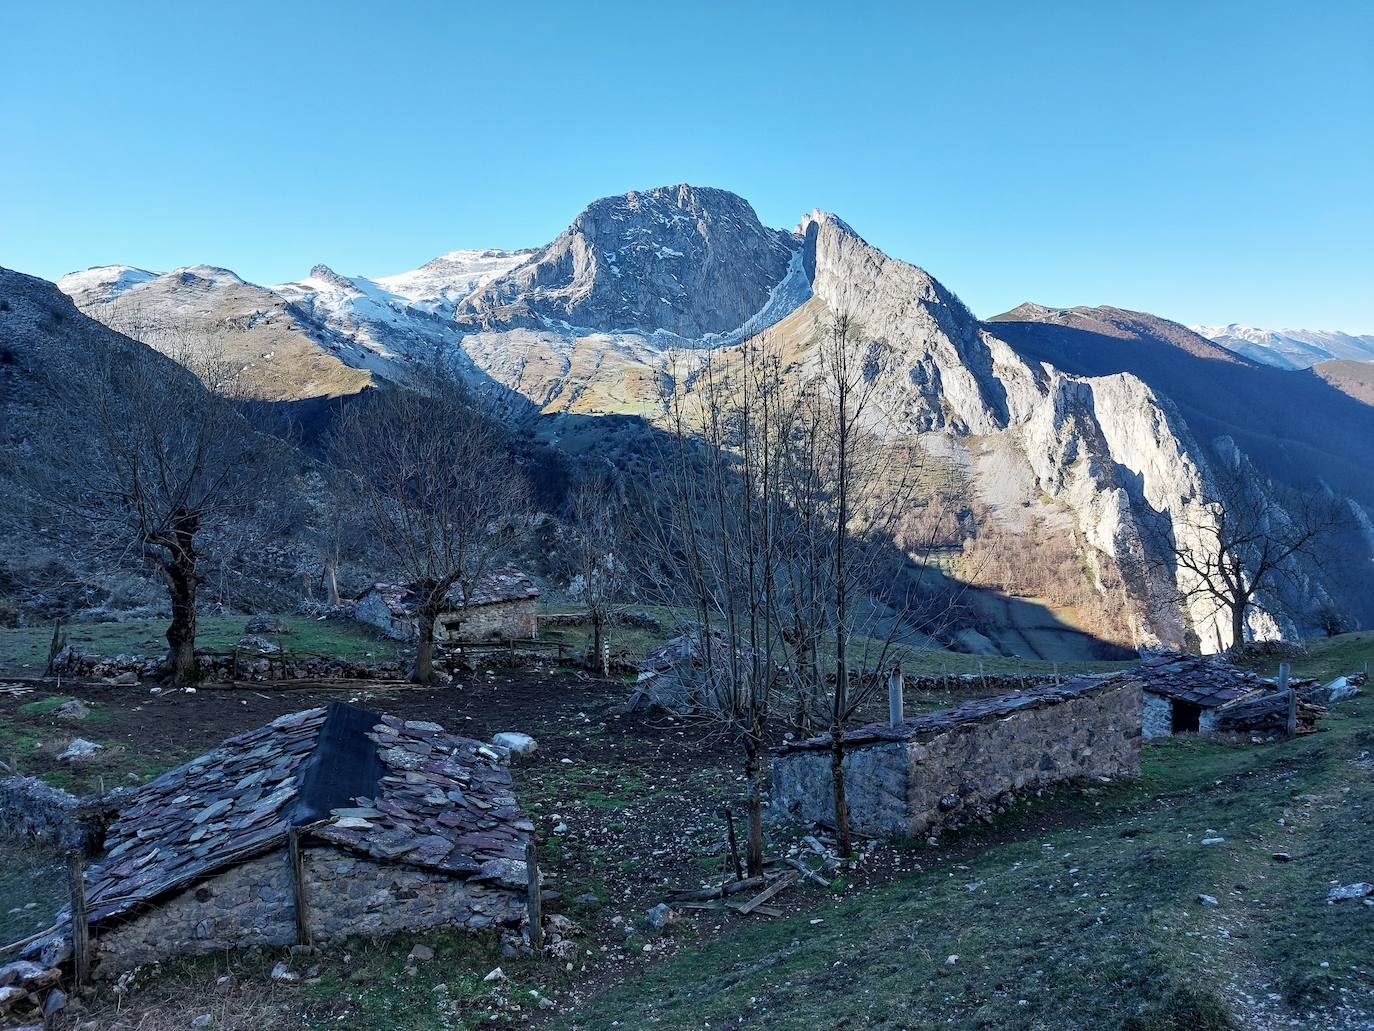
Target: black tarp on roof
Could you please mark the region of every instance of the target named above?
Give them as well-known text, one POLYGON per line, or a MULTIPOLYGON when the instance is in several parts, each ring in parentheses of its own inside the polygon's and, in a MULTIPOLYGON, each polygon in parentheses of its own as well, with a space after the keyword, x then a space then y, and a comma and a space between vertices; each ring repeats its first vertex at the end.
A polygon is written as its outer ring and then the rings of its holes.
POLYGON ((377 745, 368 735, 381 719, 381 715, 365 708, 331 700, 314 749, 297 772, 297 796, 291 824, 306 825, 327 818, 334 809, 351 807, 357 797, 377 798, 379 782, 385 771, 378 755, 377 745))

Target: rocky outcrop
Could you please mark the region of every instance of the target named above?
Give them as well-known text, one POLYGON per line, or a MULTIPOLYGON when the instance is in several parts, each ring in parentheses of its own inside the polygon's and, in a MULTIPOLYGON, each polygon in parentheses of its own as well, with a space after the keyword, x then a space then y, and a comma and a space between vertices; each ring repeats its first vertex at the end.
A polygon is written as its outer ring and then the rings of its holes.
POLYGON ((535 327, 556 323, 602 331, 635 330, 648 334, 660 329, 688 339, 735 329, 765 306, 772 291, 786 276, 797 242, 788 234, 762 226, 749 203, 726 191, 680 185, 604 198, 589 205, 561 235, 522 264, 471 296, 461 307, 459 315, 477 326, 535 327))

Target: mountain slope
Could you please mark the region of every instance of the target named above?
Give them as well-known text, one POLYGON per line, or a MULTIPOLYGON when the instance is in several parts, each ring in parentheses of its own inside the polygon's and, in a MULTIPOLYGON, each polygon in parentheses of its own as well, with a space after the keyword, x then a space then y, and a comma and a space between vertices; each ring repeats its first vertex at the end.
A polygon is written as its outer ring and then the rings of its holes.
POLYGON ((109 268, 64 276, 57 285, 86 314, 167 354, 187 347, 242 369, 244 384, 255 396, 276 402, 353 394, 371 382, 366 355, 349 339, 333 334, 277 293, 245 281, 231 271, 201 264, 159 275, 138 270, 122 270, 113 277, 109 268))
POLYGON ((1306 330, 1298 329, 1268 330, 1234 324, 1223 326, 1191 326, 1195 332, 1233 351, 1262 363, 1286 369, 1304 369, 1327 360, 1342 360, 1374 362, 1374 335, 1356 335, 1335 331, 1306 330))

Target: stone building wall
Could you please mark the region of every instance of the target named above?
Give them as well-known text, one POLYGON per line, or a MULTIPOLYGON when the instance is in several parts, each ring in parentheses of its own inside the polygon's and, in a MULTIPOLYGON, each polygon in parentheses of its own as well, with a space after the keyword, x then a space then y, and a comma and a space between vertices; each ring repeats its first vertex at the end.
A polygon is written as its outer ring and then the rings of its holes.
MULTIPOLYGON (((1139 685, 1128 683, 1052 704, 961 726, 916 740, 884 740, 852 746, 845 755, 846 790, 852 826, 858 833, 884 838, 916 838, 981 817, 1023 793, 1061 782, 1100 776, 1138 777, 1142 701, 1139 685)), ((773 806, 788 816, 809 823, 833 823, 833 799, 829 752, 802 748, 773 758, 773 806)))
MULTIPOLYGON (((1142 738, 1148 740, 1171 736, 1173 732, 1172 712, 1174 703, 1168 697, 1144 691, 1142 711, 1142 738)), ((1218 707, 1203 708, 1199 715, 1199 734, 1217 733, 1220 711, 1218 707)))
POLYGON ((1144 740, 1170 736, 1172 732, 1172 703, 1168 698, 1145 691, 1143 695, 1142 714, 1142 735, 1144 740))
MULTIPOLYGON (((111 974, 145 963, 166 961, 176 956, 202 954, 232 947, 295 944, 298 938, 288 856, 284 848, 220 872, 121 923, 114 921, 97 929, 98 973, 111 974)), ((519 924, 526 916, 525 894, 493 884, 477 884, 399 864, 385 864, 332 847, 311 847, 304 851, 303 860, 312 939, 321 940, 355 934, 371 936, 436 927, 480 928, 519 924)))
POLYGON ((461 619, 459 626, 459 636, 465 641, 480 641, 490 639, 533 639, 538 637, 538 626, 535 599, 518 599, 480 606, 464 612, 445 613, 439 620, 439 637, 447 637, 444 627, 445 621, 451 619, 461 619))

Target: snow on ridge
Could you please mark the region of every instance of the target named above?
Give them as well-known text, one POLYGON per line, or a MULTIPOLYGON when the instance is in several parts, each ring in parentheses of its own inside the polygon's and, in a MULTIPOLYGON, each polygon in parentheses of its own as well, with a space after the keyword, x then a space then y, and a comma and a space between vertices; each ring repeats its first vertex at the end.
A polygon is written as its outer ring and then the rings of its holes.
POLYGON ((57 280, 56 284, 62 292, 74 298, 81 294, 102 301, 109 301, 137 285, 157 278, 162 274, 126 265, 105 265, 70 273, 57 280))

